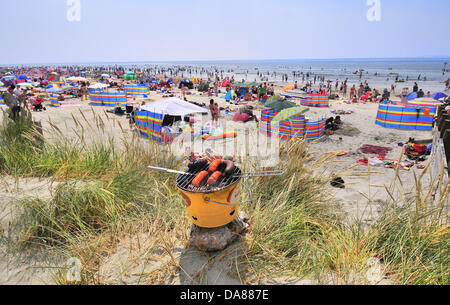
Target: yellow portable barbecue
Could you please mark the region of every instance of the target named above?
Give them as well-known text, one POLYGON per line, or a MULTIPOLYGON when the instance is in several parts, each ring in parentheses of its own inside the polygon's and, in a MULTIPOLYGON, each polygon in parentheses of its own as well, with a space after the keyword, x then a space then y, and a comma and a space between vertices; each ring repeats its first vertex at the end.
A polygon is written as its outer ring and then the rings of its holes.
POLYGON ((177 179, 177 186, 186 202, 188 212, 192 220, 197 226, 207 228, 213 228, 225 225, 233 221, 239 212, 239 207, 241 171, 238 167, 235 167, 234 173, 228 177, 224 177, 216 187, 206 187, 208 186, 194 187, 192 181, 196 174, 200 173, 203 169, 200 170, 193 175, 189 174, 180 174, 177 179))
MULTIPOLYGON (((239 202, 241 186, 240 183, 242 178, 262 176, 281 175, 283 171, 270 171, 255 173, 243 173, 239 167, 235 166, 233 173, 229 175, 223 175, 215 186, 201 185, 203 186, 194 186, 192 183, 195 177, 201 172, 208 169, 209 163, 204 166, 192 172, 185 172, 149 166, 149 169, 162 171, 179 174, 176 181, 176 185, 185 201, 189 216, 195 225, 205 228, 214 228, 226 225, 233 221, 237 217, 239 210, 239 206, 245 202, 239 202)), ((251 202, 251 191, 249 191, 251 202)))

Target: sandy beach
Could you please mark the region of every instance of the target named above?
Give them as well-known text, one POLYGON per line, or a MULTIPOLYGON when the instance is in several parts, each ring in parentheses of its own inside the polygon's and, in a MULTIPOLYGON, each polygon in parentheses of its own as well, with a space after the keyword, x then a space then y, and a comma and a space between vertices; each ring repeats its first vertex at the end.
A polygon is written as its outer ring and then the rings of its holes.
MULTIPOLYGON (((392 149, 385 157, 396 160, 401 156, 402 148, 396 143, 407 141, 410 137, 419 140, 431 140, 433 133, 426 131, 415 131, 384 128, 374 124, 379 104, 369 103, 346 104, 343 100, 331 100, 329 108, 311 108, 305 115, 315 119, 333 117, 332 110, 353 110, 353 114, 341 115, 343 126, 332 135, 325 135, 309 147, 311 153, 325 154, 337 151, 347 151, 346 155, 338 157, 327 167, 317 171, 316 176, 325 178, 331 175, 343 176, 346 184, 344 189, 333 187, 329 184, 323 191, 331 195, 342 209, 345 222, 350 224, 358 220, 368 226, 377 220, 389 198, 385 188, 392 184, 396 172, 394 168, 372 167, 357 164, 358 158, 375 156, 360 152, 359 148, 365 144, 387 147, 392 149)), ((54 108, 44 103, 48 110, 41 112, 33 112, 33 120, 41 122, 46 137, 51 141, 55 132, 46 132, 57 126, 67 138, 78 138, 80 129, 76 122, 90 123, 94 129, 99 127, 99 118, 103 118, 100 126, 105 126, 99 132, 105 139, 110 138, 119 143, 122 136, 131 137, 135 134, 135 127, 129 124, 129 118, 105 112, 109 107, 92 107, 85 101, 78 99, 79 107, 68 107, 54 108)), ((8 232, 8 224, 12 216, 11 203, 25 196, 46 199, 51 193, 54 186, 49 179, 21 179, 14 181, 8 177, 3 177, 0 188, 2 217, 1 226, 3 232, 8 232), (40 191, 36 193, 37 185, 40 191)), ((43 264, 50 267, 51 263, 40 260, 38 254, 30 254, 32 259, 18 261, 17 257, 6 254, 1 265, 6 266, 1 272, 2 283, 27 284, 52 282, 50 269, 35 266, 43 264)), ((182 245, 172 240, 172 247, 176 257, 172 258, 162 253, 156 255, 152 263, 145 266, 138 262, 130 268, 131 273, 141 270, 148 272, 165 264, 170 264, 174 258, 181 267, 182 271, 167 283, 193 283, 188 276, 194 274, 199 266, 205 265, 206 256, 192 249, 185 250, 182 245)), ((127 237, 109 256, 104 258, 103 267, 100 272, 105 283, 117 283, 119 276, 113 272, 115 266, 129 264, 131 256, 141 257, 149 254, 128 249, 136 241, 135 237, 128 241, 127 237)), ((207 274, 206 283, 217 284, 239 284, 238 280, 223 274, 223 266, 214 264, 207 274)), ((398 178, 405 196, 413 193, 414 181, 414 173, 420 174, 420 169, 414 167, 410 170, 400 170, 398 178)), ((230 123, 234 113, 226 114, 222 110, 219 121, 228 127, 240 130, 249 129, 258 132, 259 128, 254 122, 244 123, 230 123)), ((221 107, 240 108, 229 104, 223 98, 204 96, 194 89, 185 97, 190 101, 207 104, 212 97, 221 107)), ((152 92, 146 99, 139 98, 134 101, 150 103, 161 99, 163 95, 152 92)), ((260 109, 265 108, 257 102, 250 102, 255 108, 256 115, 260 118, 260 109)), ((137 277, 129 276, 121 279, 128 283, 137 283, 137 277)), ((280 93, 284 84, 276 83, 276 93, 280 93)), ((141 137, 142 145, 147 145, 150 140, 141 137)), ((147 236, 142 235, 140 242, 145 244, 147 236)), ((176 89, 175 96, 181 97, 181 91, 176 89)), ((287 282, 282 279, 267 280, 287 282)))

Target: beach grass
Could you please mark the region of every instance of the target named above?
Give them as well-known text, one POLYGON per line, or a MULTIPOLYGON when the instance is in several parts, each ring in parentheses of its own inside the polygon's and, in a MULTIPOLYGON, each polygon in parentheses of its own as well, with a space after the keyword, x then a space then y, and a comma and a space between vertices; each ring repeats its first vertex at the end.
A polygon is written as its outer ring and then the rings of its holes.
MULTIPOLYGON (((282 176, 264 177, 242 181, 253 192, 253 201, 242 208, 249 217, 250 226, 249 231, 238 246, 241 250, 234 270, 243 283, 259 283, 268 278, 312 279, 318 283, 348 284, 373 284, 385 277, 396 284, 449 284, 449 229, 445 212, 450 189, 447 185, 442 189, 438 203, 431 203, 427 185, 421 182, 428 168, 416 179, 416 196, 404 198, 392 189, 387 189, 393 197, 378 220, 369 227, 358 221, 349 224, 344 221, 339 205, 325 190, 333 177, 326 176, 321 169, 333 161, 331 156, 310 153, 308 145, 302 141, 292 141, 283 146, 281 166, 286 170, 282 176), (374 280, 366 276, 374 259, 380 262, 381 275, 374 280)), ((26 199, 17 202, 22 215, 13 222, 19 248, 35 246, 48 248, 62 256, 80 258, 83 267, 81 284, 104 284, 98 272, 103 259, 111 254, 124 237, 137 236, 141 233, 151 234, 153 238, 152 247, 162 249, 171 256, 171 248, 177 242, 188 245, 190 223, 185 210, 183 201, 176 188, 174 175, 148 171, 145 166, 152 165, 179 169, 180 161, 170 155, 166 147, 126 133, 117 136, 119 141, 101 136, 105 118, 96 115, 94 123, 76 121, 81 130, 77 137, 69 139, 55 126, 43 135, 27 121, 13 122, 5 119, 0 131, 0 174, 18 177, 47 177, 59 182, 50 200, 26 199), (86 135, 98 133, 96 140, 88 141, 86 135)), ((143 276, 142 283, 157 284, 166 283, 168 277, 180 272, 180 267, 172 259, 170 264, 149 275, 143 276)), ((56 283, 67 284, 62 272, 56 274, 56 283)), ((242 167, 251 168, 251 159, 242 167)))

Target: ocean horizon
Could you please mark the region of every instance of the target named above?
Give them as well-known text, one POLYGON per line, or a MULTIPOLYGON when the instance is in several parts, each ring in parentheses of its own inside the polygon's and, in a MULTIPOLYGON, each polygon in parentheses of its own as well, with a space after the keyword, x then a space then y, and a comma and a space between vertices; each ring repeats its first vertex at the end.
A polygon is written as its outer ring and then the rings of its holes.
POLYGON ((106 72, 113 73, 116 67, 137 71, 153 74, 164 74, 168 76, 192 77, 196 76, 209 78, 213 75, 220 75, 226 77, 233 77, 239 81, 264 81, 275 82, 282 81, 282 74, 288 75, 288 82, 304 82, 302 75, 307 75, 306 80, 313 80, 315 76, 323 77, 327 80, 334 81, 347 79, 349 84, 358 84, 364 81, 377 88, 389 88, 393 85, 412 88, 414 82, 418 82, 423 89, 429 91, 441 91, 445 89, 444 83, 450 76, 448 64, 450 57, 445 57, 361 58, 297 59, 268 59, 260 60, 256 59, 226 60, 192 60, 160 61, 94 62, 50 63, 7 65, 0 65, 4 67, 12 66, 16 67, 51 66, 55 67, 68 66, 78 66, 88 70, 97 67, 105 67, 106 72))
POLYGON ((385 62, 406 61, 450 61, 450 55, 447 56, 399 57, 355 58, 301 58, 279 59, 226 59, 204 60, 147 60, 143 61, 139 60, 135 61, 90 61, 68 62, 51 62, 29 63, 10 63, 12 64, 1 63, 0 66, 4 67, 13 66, 42 65, 40 66, 51 65, 118 65, 141 64, 168 64, 179 63, 183 64, 202 63, 257 63, 280 62, 288 62, 292 63, 303 62, 350 62, 380 62, 387 61, 385 62))

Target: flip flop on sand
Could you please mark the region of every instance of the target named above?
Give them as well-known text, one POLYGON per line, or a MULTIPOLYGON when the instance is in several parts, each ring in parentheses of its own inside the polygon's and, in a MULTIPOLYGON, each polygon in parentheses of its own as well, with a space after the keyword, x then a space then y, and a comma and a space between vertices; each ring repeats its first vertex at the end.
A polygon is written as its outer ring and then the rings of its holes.
POLYGON ((348 154, 350 152, 346 151, 336 151, 334 152, 329 152, 329 153, 334 155, 337 156, 343 156, 348 154))

